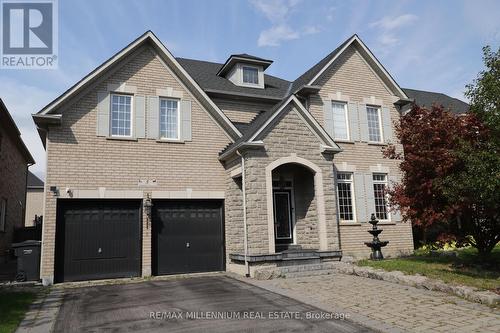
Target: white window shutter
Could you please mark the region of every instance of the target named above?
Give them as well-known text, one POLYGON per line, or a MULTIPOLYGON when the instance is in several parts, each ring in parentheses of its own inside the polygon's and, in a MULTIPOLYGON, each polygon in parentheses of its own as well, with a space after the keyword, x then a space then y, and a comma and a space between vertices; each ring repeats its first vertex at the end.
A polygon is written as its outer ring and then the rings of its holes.
POLYGON ((382 125, 383 129, 383 134, 384 142, 388 142, 392 141, 392 135, 393 137, 392 128, 392 124, 390 114, 390 109, 387 107, 382 107, 381 112, 382 125))
POLYGON ((134 98, 135 104, 134 104, 135 126, 135 137, 138 138, 145 138, 145 103, 145 96, 137 95, 135 95, 134 98))
POLYGON ((366 104, 358 104, 358 116, 359 120, 360 136, 360 141, 368 142, 369 141, 368 122, 367 115, 366 104))
POLYGON ((364 175, 365 194, 367 211, 366 217, 366 221, 370 220, 371 216, 371 214, 375 214, 375 201, 374 194, 373 179, 373 175, 370 173, 364 175))
POLYGON ((192 139, 192 112, 191 101, 189 100, 181 100, 180 107, 180 120, 181 136, 180 136, 182 141, 191 141, 192 139))
POLYGON ((326 131, 330 136, 332 138, 334 138, 334 132, 333 115, 332 102, 329 100, 325 101, 324 102, 323 108, 324 120, 324 127, 326 131))
POLYGON ((360 139, 359 126, 359 118, 358 114, 357 105, 356 103, 348 103, 348 114, 350 137, 350 141, 359 141, 360 139))
MULTIPOLYGON (((391 210, 390 212, 391 216, 391 220, 394 222, 403 220, 402 219, 402 218, 400 210, 391 210)), ((395 176, 391 176, 391 175, 387 178, 389 178, 389 187, 392 188, 399 182, 399 178, 395 176)))
POLYGON ((110 128, 109 124, 110 120, 110 94, 107 92, 98 92, 97 95, 97 136, 103 136, 107 137, 110 133, 110 128))
POLYGON ((361 222, 367 222, 366 201, 365 196, 364 175, 361 173, 354 173, 354 195, 355 201, 356 217, 356 221, 360 223, 361 222))
POLYGON ((158 139, 159 137, 159 96, 148 96, 148 124, 147 137, 150 139, 158 139))

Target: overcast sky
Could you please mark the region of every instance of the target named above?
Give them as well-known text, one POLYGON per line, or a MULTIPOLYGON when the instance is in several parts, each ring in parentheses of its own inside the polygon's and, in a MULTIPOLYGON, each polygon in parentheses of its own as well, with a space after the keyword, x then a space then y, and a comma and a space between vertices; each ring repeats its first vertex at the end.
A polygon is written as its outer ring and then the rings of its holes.
POLYGON ((266 72, 292 81, 356 32, 402 87, 442 92, 463 99, 464 86, 471 81, 482 67, 481 49, 486 43, 498 48, 500 41, 500 1, 454 1, 381 1, 285 0, 227 0, 213 1, 191 0, 168 1, 122 0, 59 0, 59 68, 55 70, 0 70, 0 95, 9 109, 22 133, 22 137, 38 163, 30 169, 43 179, 45 171, 45 153, 30 115, 35 113, 100 64, 147 30, 152 30, 175 56, 222 62, 232 53, 247 53, 275 60, 266 72))

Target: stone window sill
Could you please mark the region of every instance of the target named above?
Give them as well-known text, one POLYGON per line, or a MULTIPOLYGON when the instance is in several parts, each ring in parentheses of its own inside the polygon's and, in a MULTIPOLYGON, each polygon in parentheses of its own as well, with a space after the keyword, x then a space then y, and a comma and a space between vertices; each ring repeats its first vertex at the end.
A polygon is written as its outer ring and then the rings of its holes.
POLYGON ((348 144, 355 144, 355 142, 354 141, 346 140, 334 140, 335 143, 348 144))
POLYGON ((111 140, 124 141, 133 141, 137 142, 138 140, 137 138, 129 137, 106 137, 107 140, 111 140))
POLYGON ((388 144, 387 143, 379 142, 368 142, 368 145, 379 146, 388 146, 388 144))
POLYGON ((165 139, 157 139, 156 142, 161 143, 170 143, 179 144, 183 144, 186 142, 181 140, 165 139))

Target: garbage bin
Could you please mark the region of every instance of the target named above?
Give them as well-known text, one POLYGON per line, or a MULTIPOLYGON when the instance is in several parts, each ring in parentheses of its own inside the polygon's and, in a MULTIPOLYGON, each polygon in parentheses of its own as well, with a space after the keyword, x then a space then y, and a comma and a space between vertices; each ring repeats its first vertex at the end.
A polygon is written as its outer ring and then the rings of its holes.
POLYGON ((26 241, 12 244, 12 247, 17 258, 17 268, 16 281, 35 281, 39 280, 40 270, 40 257, 41 241, 31 240, 26 241))

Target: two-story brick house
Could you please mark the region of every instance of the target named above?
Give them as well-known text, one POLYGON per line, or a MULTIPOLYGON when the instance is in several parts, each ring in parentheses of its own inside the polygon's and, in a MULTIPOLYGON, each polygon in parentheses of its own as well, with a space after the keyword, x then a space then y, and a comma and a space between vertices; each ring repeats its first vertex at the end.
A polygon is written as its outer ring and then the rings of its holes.
POLYGON ((384 254, 395 255, 413 250, 411 225, 401 222, 400 214, 387 208, 384 189, 400 177, 397 161, 382 158, 381 149, 389 142, 395 142, 393 126, 400 116, 401 108, 412 102, 358 36, 354 35, 293 82, 264 74, 273 61, 244 54, 232 55, 222 64, 174 57, 152 32, 146 32, 40 111, 33 116, 47 151, 41 277, 45 284, 63 281, 224 270, 253 275, 257 269, 281 266, 293 261, 306 263, 339 260, 342 255, 367 256, 370 250, 362 242, 370 240, 368 218, 374 212, 384 228, 383 239, 390 241, 384 254))

